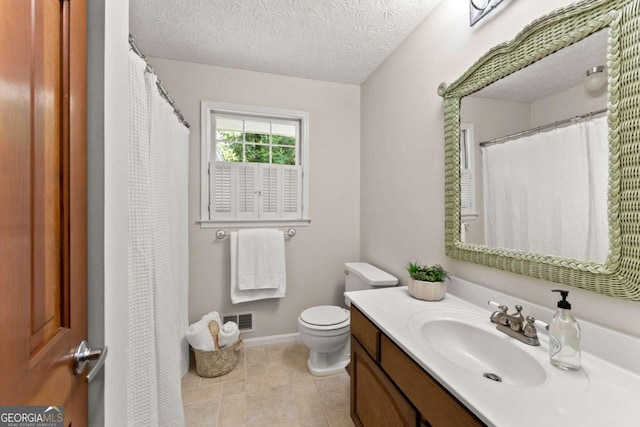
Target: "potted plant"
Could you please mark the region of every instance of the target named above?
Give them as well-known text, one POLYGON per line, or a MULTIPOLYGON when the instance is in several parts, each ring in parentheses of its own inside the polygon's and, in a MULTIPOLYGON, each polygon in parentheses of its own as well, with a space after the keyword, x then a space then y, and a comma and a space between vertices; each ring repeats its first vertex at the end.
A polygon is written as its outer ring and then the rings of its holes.
POLYGON ((407 265, 407 270, 410 276, 408 289, 410 294, 416 298, 429 301, 437 301, 443 299, 446 293, 446 285, 445 281, 448 277, 448 273, 444 268, 439 265, 433 265, 431 266, 423 265, 418 262, 412 262, 407 265))

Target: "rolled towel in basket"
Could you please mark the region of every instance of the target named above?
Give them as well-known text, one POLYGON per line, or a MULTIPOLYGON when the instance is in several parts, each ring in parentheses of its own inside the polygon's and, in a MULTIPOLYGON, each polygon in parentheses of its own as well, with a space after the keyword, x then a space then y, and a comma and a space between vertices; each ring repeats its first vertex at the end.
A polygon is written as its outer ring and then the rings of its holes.
POLYGON ((202 319, 197 322, 189 326, 186 334, 186 338, 191 347, 195 349, 205 351, 209 351, 214 350, 214 344, 213 339, 208 329, 207 323, 202 319))
POLYGON ((220 326, 222 325, 222 321, 220 316, 218 312, 216 311, 212 311, 212 312, 205 314, 200 320, 205 322, 205 326, 207 326, 210 322, 215 320, 220 326))
POLYGON ((240 332, 236 323, 229 321, 224 324, 219 333, 219 342, 221 349, 232 345, 238 341, 239 336, 240 332))
POLYGON ((205 315, 197 322, 189 326, 186 336, 187 341, 193 348, 204 351, 212 351, 216 349, 213 338, 207 325, 213 320, 217 321, 220 325, 221 321, 218 312, 214 311, 205 315))

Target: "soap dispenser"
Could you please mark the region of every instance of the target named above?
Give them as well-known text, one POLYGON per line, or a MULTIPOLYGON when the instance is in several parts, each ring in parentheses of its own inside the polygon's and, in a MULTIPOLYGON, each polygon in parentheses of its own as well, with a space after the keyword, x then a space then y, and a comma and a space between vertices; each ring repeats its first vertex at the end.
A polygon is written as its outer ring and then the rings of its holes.
POLYGON ((557 304, 558 310, 554 316, 549 326, 549 340, 550 360, 552 364, 562 369, 572 371, 577 371, 581 369, 580 332, 580 328, 576 321, 570 313, 571 305, 566 299, 570 291, 562 290, 554 290, 551 292, 560 292, 562 299, 557 304))

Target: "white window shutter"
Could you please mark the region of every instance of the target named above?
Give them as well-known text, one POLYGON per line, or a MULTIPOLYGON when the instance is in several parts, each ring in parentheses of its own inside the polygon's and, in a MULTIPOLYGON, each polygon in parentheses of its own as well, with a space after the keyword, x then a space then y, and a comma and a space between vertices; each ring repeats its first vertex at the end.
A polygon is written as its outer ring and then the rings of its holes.
POLYGON ((471 203, 472 179, 472 175, 471 170, 467 169, 460 170, 460 183, 461 197, 460 195, 461 203, 461 209, 468 210, 472 208, 471 203))
POLYGON ((475 184, 475 150, 474 129, 473 124, 461 123, 460 140, 460 212, 463 219, 466 217, 476 217, 475 184))
POLYGON ((258 218, 258 164, 250 163, 232 163, 235 170, 235 179, 237 200, 235 201, 236 213, 236 218, 258 218))
POLYGON ((210 218, 215 220, 236 219, 267 219, 290 218, 298 219, 302 217, 302 198, 301 189, 302 179, 300 166, 277 165, 269 164, 247 163, 213 162, 211 172, 211 209, 210 218))
POLYGON ((282 218, 302 218, 302 194, 301 190, 302 184, 302 177, 301 172, 302 170, 300 166, 282 166, 282 205, 283 203, 282 214, 282 218))
POLYGON ((277 218, 281 216, 282 209, 281 196, 281 191, 282 169, 280 165, 264 164, 260 166, 260 218, 264 219, 277 218))
POLYGON ((234 181, 232 164, 224 162, 214 162, 211 164, 210 175, 210 219, 230 219, 235 217, 235 213, 233 195, 234 181))

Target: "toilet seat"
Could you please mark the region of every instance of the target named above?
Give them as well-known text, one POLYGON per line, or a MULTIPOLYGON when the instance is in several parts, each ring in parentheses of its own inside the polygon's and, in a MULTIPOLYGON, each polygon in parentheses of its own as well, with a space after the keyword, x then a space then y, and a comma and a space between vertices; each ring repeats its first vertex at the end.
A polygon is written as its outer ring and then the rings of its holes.
POLYGON ((350 320, 350 315, 349 311, 337 306, 326 305, 308 308, 301 313, 299 317, 301 322, 311 329, 337 329, 348 325, 350 320))

